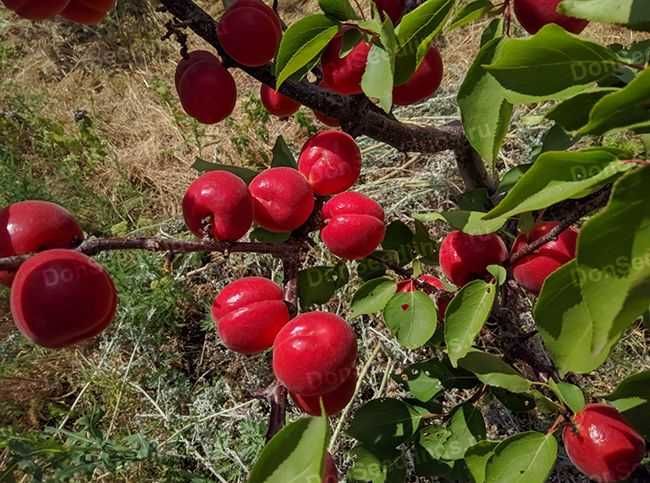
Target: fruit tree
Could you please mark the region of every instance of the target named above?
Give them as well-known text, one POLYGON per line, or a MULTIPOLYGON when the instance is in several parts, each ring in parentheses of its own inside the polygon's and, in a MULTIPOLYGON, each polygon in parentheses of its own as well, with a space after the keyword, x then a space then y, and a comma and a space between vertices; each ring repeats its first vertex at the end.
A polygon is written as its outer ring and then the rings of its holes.
MULTIPOLYGON (((17 330, 34 343, 54 351, 100 335, 114 320, 120 297, 108 272, 91 257, 109 250, 149 250, 177 257, 193 252, 270 254, 282 263, 282 277, 278 281, 256 276, 227 281, 211 300, 211 315, 221 343, 229 350, 246 356, 267 352, 276 382, 259 390, 269 405, 267 443, 248 475, 250 483, 449 481, 542 483, 552 478, 558 461, 570 462, 583 482, 650 481, 647 441, 650 436, 650 370, 640 368, 608 394, 591 394, 582 387, 630 330, 650 331, 650 41, 632 41, 627 45, 600 45, 582 32, 592 24, 613 24, 633 32, 650 32, 650 4, 645 0, 376 0, 369 2, 318 0, 320 10, 286 25, 274 5, 258 0, 225 0, 222 16, 214 18, 191 0, 159 0, 160 14, 168 17, 166 37, 178 43, 179 55, 174 83, 183 112, 203 125, 224 122, 236 109, 240 74, 258 81, 261 103, 270 114, 286 120, 304 106, 326 125, 294 154, 279 137, 269 166, 257 171, 209 163, 187 188, 181 206, 187 237, 105 238, 85 236, 74 215, 56 204, 27 199, 0 210, 0 282, 9 287, 11 312, 17 330), (364 135, 404 153, 452 153, 465 191, 444 210, 394 214, 354 187, 364 172, 364 155, 356 141, 364 135), (463 122, 419 126, 400 120, 398 108, 429 100, 440 88, 446 67, 439 41, 451 31, 478 23, 485 25, 478 52, 467 52, 469 66, 456 100, 463 122), (410 362, 388 374, 400 389, 375 399, 361 396, 373 353, 362 362, 358 346, 359 326, 381 319, 381 337, 408 353, 410 362), (531 107, 549 123, 533 162, 500 173, 498 159, 514 115, 531 107), (491 427, 486 417, 490 404, 499 404, 503 411, 530 415, 528 427, 491 427), (355 294, 334 312, 323 309, 336 290, 352 284, 355 294), (310 267, 309 253, 319 243, 338 264, 310 267), (351 438, 345 458, 335 450, 343 431, 351 438), (293 404, 305 416, 287 422, 288 404, 293 404), (625 149, 608 141, 615 132, 629 140, 625 149), (201 39, 203 49, 189 51, 188 35, 201 39), (447 232, 440 240, 431 234, 435 223, 447 232)), ((15 15, 34 21, 53 19, 94 25, 108 15, 114 2, 97 0, 0 0, 15 15)))

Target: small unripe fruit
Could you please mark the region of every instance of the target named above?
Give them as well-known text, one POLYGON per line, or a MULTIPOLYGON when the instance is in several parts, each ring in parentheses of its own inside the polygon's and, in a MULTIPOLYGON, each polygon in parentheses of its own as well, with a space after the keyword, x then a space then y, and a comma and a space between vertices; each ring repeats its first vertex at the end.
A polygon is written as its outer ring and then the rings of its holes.
POLYGON ((251 0, 234 3, 226 12, 218 24, 217 31, 218 38, 226 53, 238 63, 250 67, 258 67, 270 63, 276 54, 282 37, 281 25, 275 12, 261 1, 254 5, 251 0))
POLYGON ((204 173, 189 186, 182 203, 185 222, 189 229, 197 236, 202 238, 208 235, 218 240, 229 241, 235 241, 243 237, 252 225, 253 204, 247 186, 240 178, 229 172, 217 170, 204 173))
POLYGON ((298 162, 298 169, 306 177, 314 192, 320 195, 330 195, 342 192, 351 187, 358 179, 361 169, 361 153, 354 139, 346 133, 334 130, 329 130, 317 134, 308 140, 302 149, 298 162))
POLYGON ((331 454, 327 453, 325 458, 323 476, 322 483, 339 483, 339 474, 334 460, 331 454))
POLYGON ((281 118, 286 118, 292 115, 299 110, 301 104, 286 96, 263 84, 261 84, 260 96, 262 103, 267 111, 271 114, 281 118))
POLYGON ((600 483, 607 483, 625 480, 637 469, 646 453, 646 446, 644 438, 631 427, 614 407, 602 404, 590 404, 574 416, 572 425, 565 426, 563 433, 564 445, 568 456, 575 466, 589 478, 600 483))
POLYGON ((349 378, 338 387, 332 391, 318 396, 303 396, 291 392, 291 396, 296 406, 306 413, 313 416, 321 416, 321 399, 326 416, 331 416, 339 413, 348 405, 353 398, 357 383, 357 375, 355 371, 349 378))
POLYGON ((247 277, 235 281, 225 286, 215 299, 212 308, 212 316, 217 326, 218 332, 225 346, 236 352, 247 354, 259 353, 272 347, 275 338, 280 330, 289 320, 289 312, 283 298, 283 291, 278 285, 267 279, 259 277, 247 277))
MULTIPOLYGON (((532 253, 516 261, 512 267, 514 279, 521 285, 534 294, 539 294, 546 278, 563 265, 569 262, 575 258, 578 233, 573 227, 564 231, 554 240, 546 243, 532 253)), ((524 249, 529 245, 545 235, 559 224, 558 222, 545 222, 536 225, 530 232, 519 235, 514 244, 512 250, 513 255, 524 249)))
POLYGON ((382 19, 384 14, 388 15, 392 22, 395 27, 398 24, 402 16, 405 6, 405 0, 373 0, 377 8, 382 15, 382 19))
POLYGON ((175 85, 178 92, 181 79, 189 67, 200 62, 207 62, 215 64, 219 64, 220 62, 218 58, 211 52, 203 50, 197 50, 188 53, 187 57, 181 59, 177 66, 175 74, 175 85))
POLYGON ((256 176, 249 185, 249 190, 253 200, 255 222, 264 229, 274 232, 288 232, 297 229, 307 221, 313 211, 315 203, 313 192, 306 180, 297 170, 286 167, 269 168, 256 176))
POLYGON ((68 346, 96 336, 109 325, 115 314, 117 302, 115 288, 111 279, 101 266, 85 255, 73 250, 54 249, 35 255, 22 264, 16 274, 11 293, 11 311, 16 325, 20 332, 35 343, 47 348, 58 348, 68 346))
POLYGON ((321 238, 329 250, 339 257, 350 260, 361 259, 371 254, 382 242, 385 234, 384 213, 380 205, 366 196, 355 192, 346 192, 335 196, 323 206, 322 214, 325 225, 320 231, 321 238))
POLYGON ((71 0, 68 6, 62 11, 61 16, 71 21, 82 24, 93 25, 100 23, 107 15, 109 11, 114 7, 115 0, 71 0))
POLYGON ((354 332, 347 322, 334 314, 323 312, 309 312, 296 317, 283 327, 276 337, 273 348, 273 367, 276 377, 290 392, 308 396, 316 396, 328 393, 339 387, 354 373, 357 354, 357 344, 354 332))
MULTIPOLYGON (((20 201, 0 210, 0 258, 18 255, 23 255, 55 248, 73 248, 80 244, 83 239, 83 232, 74 218, 67 210, 56 204, 44 201, 20 201)), ((10 286, 13 279, 13 272, 0 271, 0 283, 10 286)))
POLYGON ((362 92, 361 84, 362 78, 366 68, 367 60, 371 46, 368 42, 362 41, 357 44, 345 57, 341 58, 340 55, 342 44, 343 34, 338 34, 328 45, 323 54, 321 61, 322 69, 325 82, 330 89, 338 93, 346 95, 358 94, 362 92))
POLYGON ((416 71, 407 82, 393 88, 393 103, 397 105, 408 105, 417 103, 427 99, 433 95, 440 86, 443 78, 444 67, 440 53, 436 47, 432 46, 416 71))
POLYGON ((8 9, 13 11, 21 17, 31 20, 43 20, 60 14, 66 7, 70 0, 2 0, 2 2, 8 9))
POLYGON ((235 81, 230 73, 223 66, 220 62, 197 61, 192 63, 189 67, 185 68, 178 84, 178 92, 181 103, 186 113, 202 123, 207 124, 215 124, 227 118, 233 111, 236 103, 237 93, 235 81))
POLYGON ((547 24, 554 23, 575 34, 581 33, 588 25, 588 21, 567 16, 560 14, 557 10, 561 0, 514 0, 514 7, 515 14, 519 22, 528 33, 534 34, 547 24))
POLYGON ((475 279, 482 279, 488 274, 487 267, 493 264, 502 264, 508 259, 508 252, 505 244, 501 238, 495 234, 473 236, 457 231, 453 231, 447 235, 441 244, 439 256, 440 266, 443 272, 451 282, 460 287, 475 279))

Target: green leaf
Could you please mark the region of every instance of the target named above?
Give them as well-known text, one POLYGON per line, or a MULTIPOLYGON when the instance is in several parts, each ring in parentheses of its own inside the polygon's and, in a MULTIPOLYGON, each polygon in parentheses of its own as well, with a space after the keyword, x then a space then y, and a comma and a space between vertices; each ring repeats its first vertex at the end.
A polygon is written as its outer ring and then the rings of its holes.
POLYGON ((454 409, 452 413, 448 428, 451 434, 444 444, 444 449, 441 455, 442 459, 451 461, 463 459, 467 450, 478 442, 486 437, 486 429, 485 422, 479 408, 469 404, 464 404, 454 409))
POLYGON ((465 26, 474 22, 489 14, 494 7, 490 1, 486 0, 475 0, 465 5, 454 17, 449 26, 446 30, 449 32, 458 28, 465 26))
POLYGON ((482 382, 487 385, 506 389, 515 393, 524 393, 529 391, 531 387, 531 383, 520 375, 517 371, 497 356, 476 350, 472 350, 464 358, 459 361, 458 366, 471 372, 482 382))
POLYGON ((618 161, 619 152, 602 148, 595 148, 572 152, 548 152, 541 155, 530 169, 525 173, 502 201, 483 218, 487 220, 501 218, 509 218, 522 213, 543 209, 567 199, 583 197, 590 193, 590 189, 597 187, 630 168, 629 164, 618 161))
POLYGON ((625 25, 631 29, 642 30, 646 30, 650 29, 650 11, 645 0, 564 0, 559 6, 559 11, 567 15, 592 21, 598 22, 620 24, 625 25))
POLYGON ((562 102, 556 106, 547 114, 547 118, 554 121, 565 130, 570 132, 577 131, 588 123, 590 113, 595 104, 607 94, 618 91, 617 89, 607 88, 598 88, 581 93, 562 102))
POLYGON ((496 294, 496 285, 480 280, 475 280, 463 287, 455 296, 446 310, 444 327, 446 346, 452 366, 457 367, 458 363, 471 349, 475 339, 481 331, 491 312, 496 294))
POLYGON ((458 388, 459 389, 467 389, 475 387, 479 382, 473 374, 463 369, 452 367, 448 360, 443 360, 432 359, 413 364, 407 367, 402 375, 402 379, 401 383, 406 386, 412 395, 421 402, 429 402, 446 389, 458 388))
POLYGON ((260 227, 255 227, 251 232, 249 236, 251 241, 255 241, 267 243, 282 243, 286 241, 290 238, 291 234, 290 232, 283 233, 271 232, 264 229, 260 227))
POLYGON ((421 420, 421 416, 415 408, 397 399, 385 398, 373 399, 358 409, 352 418, 347 433, 367 447, 383 451, 395 448, 410 439, 418 430, 421 420))
POLYGON ((447 223, 452 227, 472 235, 481 235, 493 233, 499 230, 506 222, 506 218, 497 218, 490 220, 484 220, 486 213, 482 212, 461 210, 449 210, 441 212, 419 213, 412 215, 417 219, 424 222, 443 221, 447 223))
POLYGON ((505 91, 492 75, 484 69, 483 65, 490 63, 494 58, 502 39, 497 37, 482 47, 467 73, 464 81, 459 90, 457 99, 466 136, 474 148, 490 166, 494 163, 508 130, 514 106, 505 99, 505 91))
POLYGON ((400 266, 406 265, 412 260, 414 255, 412 242, 413 242, 414 235, 410 228, 404 223, 398 220, 396 220, 389 224, 386 229, 386 233, 382 245, 385 250, 393 250, 399 254, 399 262, 400 266))
POLYGON ((378 483, 403 483, 406 478, 406 463, 400 453, 396 456, 380 457, 364 447, 357 447, 352 450, 352 455, 355 460, 354 464, 348 473, 349 478, 355 481, 378 483))
POLYGON ((650 370, 646 370, 629 377, 622 381, 612 394, 608 395, 607 398, 639 432, 643 435, 646 440, 650 440, 650 370))
POLYGON ((502 178, 497 188, 497 196, 503 196, 514 187, 521 177, 532 167, 532 163, 527 164, 523 164, 516 166, 505 173, 502 178))
POLYGON ((340 21, 344 21, 358 18, 358 16, 348 0, 319 0, 319 5, 321 9, 327 16, 340 21))
POLYGON ((502 42, 493 62, 485 67, 508 92, 507 99, 514 104, 536 102, 548 99, 560 99, 572 96, 581 91, 587 85, 607 76, 617 69, 618 63, 616 55, 610 50, 593 42, 589 42, 569 33, 558 25, 549 24, 533 36, 526 39, 508 39, 502 42))
POLYGON ((489 42, 494 39, 499 37, 503 37, 505 30, 505 23, 503 17, 497 17, 490 22, 483 32, 481 36, 481 40, 480 45, 482 47, 489 42))
POLYGON ((419 291, 400 293, 393 296, 386 306, 383 313, 385 322, 391 332, 403 346, 409 349, 416 349, 426 344, 434 334, 437 326, 437 310, 434 301, 424 293, 419 291))
POLYGON ((499 443, 491 441, 481 441, 467 450, 465 457, 465 462, 473 479, 473 483, 485 483, 487 463, 494 453, 494 450, 499 443))
POLYGON ((494 278, 496 283, 500 286, 504 285, 507 280, 507 270, 503 266, 497 265, 488 265, 487 270, 494 278))
POLYGON ((367 257, 361 260, 358 265, 357 271, 361 279, 366 281, 384 275, 386 271, 386 264, 399 264, 399 256, 396 251, 388 250, 377 250, 367 257))
POLYGON ((302 307, 309 307, 316 304, 322 304, 327 303, 337 290, 347 284, 349 277, 348 269, 344 263, 340 263, 335 266, 317 266, 308 268, 299 272, 298 279, 298 294, 302 307))
POLYGON ((203 160, 199 158, 196 158, 192 166, 192 168, 202 173, 209 171, 220 170, 227 171, 239 177, 248 184, 258 173, 250 169, 242 167, 209 162, 203 160))
POLYGON ((351 303, 351 310, 350 317, 354 318, 363 315, 372 314, 383 311, 386 305, 395 294, 397 284, 392 278, 386 277, 382 277, 370 280, 363 284, 357 291, 353 297, 351 303))
POLYGON ((380 46, 372 45, 368 57, 366 68, 362 78, 361 87, 366 96, 375 102, 386 112, 390 112, 392 105, 393 75, 394 61, 389 52, 380 46))
POLYGON ((536 402, 535 398, 524 393, 513 393, 504 389, 498 388, 492 388, 490 393, 510 411, 516 413, 524 413, 533 410, 536 406, 536 402))
POLYGON ((305 17, 293 24, 284 32, 275 63, 276 85, 277 90, 291 75, 299 78, 307 73, 318 60, 321 53, 338 32, 338 25, 334 20, 324 15, 318 14, 305 17))
POLYGON ((288 167, 292 168, 297 169, 297 164, 294 156, 286 142, 282 136, 278 136, 276 140, 275 144, 273 148, 273 157, 271 167, 288 167))
POLYGON ((415 219, 415 234, 412 241, 413 248, 417 254, 421 257, 423 262, 432 265, 437 263, 438 255, 437 244, 431 237, 429 231, 421 221, 415 219))
POLYGON ((308 417, 299 419, 289 424, 273 437, 270 442, 266 445, 251 472, 248 483, 286 483, 292 481, 320 481, 329 432, 329 426, 326 417, 308 417))
POLYGON ((549 385, 556 396, 575 413, 581 411, 586 405, 584 394, 580 388, 572 384, 564 382, 556 382, 553 380, 549 380, 549 385))
POLYGON ((486 483, 545 483, 554 467, 557 457, 558 445, 553 434, 547 435, 535 432, 529 432, 516 435, 500 443, 494 450, 494 455, 489 459, 486 470, 486 483))

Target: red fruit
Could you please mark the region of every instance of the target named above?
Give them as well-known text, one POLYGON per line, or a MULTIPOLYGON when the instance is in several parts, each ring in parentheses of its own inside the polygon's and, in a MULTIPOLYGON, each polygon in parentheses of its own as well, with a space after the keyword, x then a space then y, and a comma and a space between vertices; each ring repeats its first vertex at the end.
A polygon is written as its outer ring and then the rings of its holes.
POLYGON ((227 54, 240 64, 251 67, 258 67, 270 63, 276 54, 282 37, 281 25, 275 12, 261 1, 254 4, 252 0, 240 1, 231 6, 226 12, 217 26, 217 33, 219 41, 227 54))
MULTIPOLYGON (((0 211, 0 258, 27 254, 57 248, 75 248, 83 239, 83 232, 74 218, 66 209, 53 203, 42 201, 25 201, 12 204, 0 211)), ((12 272, 0 271, 0 283, 10 286, 14 275, 12 272)))
POLYGON ((55 16, 62 12, 66 7, 70 0, 1 0, 4 5, 21 17, 31 20, 40 20, 55 16))
POLYGON ((197 236, 202 238, 206 235, 205 231, 206 225, 210 227, 209 235, 217 240, 234 241, 243 237, 252 225, 252 201, 246 185, 240 178, 229 172, 216 170, 207 172, 194 181, 187 190, 182 203, 184 217, 187 227, 197 236))
POLYGON ((339 475, 334 459, 328 452, 325 457, 322 483, 339 483, 339 475))
POLYGON ((319 396, 303 396, 298 394, 290 393, 294 402, 301 410, 310 415, 317 416, 321 416, 321 398, 327 416, 331 416, 339 413, 348 405, 353 398, 357 383, 357 375, 355 370, 350 377, 338 387, 332 391, 319 396))
POLYGON ((256 223, 267 230, 274 232, 287 232, 292 231, 303 225, 309 218, 314 208, 315 202, 313 193, 305 178, 296 170, 288 167, 277 167, 268 169, 257 175, 249 185, 249 190, 253 199, 254 209, 254 219, 256 223))
POLYGON ((514 11, 519 22, 528 33, 534 34, 547 24, 554 23, 575 34, 581 33, 588 25, 588 21, 567 16, 560 14, 557 10, 561 0, 514 0, 514 11))
MULTIPOLYGON (((578 233, 574 228, 569 228, 561 233, 556 240, 548 242, 531 254, 520 259, 513 264, 513 276, 518 283, 534 294, 539 294, 546 279, 549 275, 562 266, 575 258, 578 233)), ((558 222, 545 222, 537 224, 529 233, 523 233, 519 235, 514 244, 511 253, 514 255, 538 239, 545 235, 559 224, 558 222)))
POLYGON ((236 102, 237 92, 235 82, 231 74, 219 62, 193 62, 188 67, 184 68, 178 84, 178 92, 181 103, 186 113, 204 124, 215 124, 227 118, 233 112, 236 102))
POLYGON ((276 337, 273 348, 273 367, 276 377, 290 392, 308 396, 317 396, 333 391, 340 386, 353 374, 357 355, 357 344, 354 332, 347 322, 334 314, 323 312, 309 312, 296 317, 283 327, 276 337))
POLYGON ((300 104, 292 99, 281 94, 270 87, 263 84, 261 84, 260 97, 263 104, 267 111, 271 114, 282 118, 286 118, 292 115, 299 110, 300 104))
POLYGON ((117 299, 113 282, 103 268, 87 256, 72 250, 56 249, 43 252, 35 255, 22 264, 16 274, 10 297, 12 314, 16 325, 22 334, 43 347, 58 348, 74 344, 97 335, 109 325, 115 314, 117 299))
POLYGON ((373 0, 377 8, 382 15, 382 19, 384 14, 388 15, 391 18, 393 25, 397 25, 401 19, 405 6, 405 0, 373 0))
POLYGON ((351 187, 358 179, 361 169, 361 153, 354 139, 346 133, 334 130, 329 130, 317 134, 309 139, 302 149, 298 162, 298 169, 306 177, 314 192, 320 195, 330 195, 339 193, 351 187))
POLYGON ((289 313, 283 297, 283 291, 278 285, 267 279, 259 277, 246 277, 226 285, 215 299, 212 308, 212 316, 220 336, 225 346, 236 352, 247 354, 259 353, 272 347, 275 338, 280 330, 289 320, 289 313))
POLYGON ((342 34, 338 34, 329 44, 325 50, 322 57, 321 62, 323 73, 325 83, 334 91, 345 95, 358 94, 362 92, 361 83, 362 77, 365 71, 368 56, 371 46, 368 42, 363 41, 359 43, 344 57, 340 59, 340 55, 342 44, 342 34))
POLYGON ((181 79, 189 67, 197 63, 206 62, 216 64, 220 63, 219 59, 215 55, 208 51, 202 50, 197 50, 189 53, 187 57, 181 59, 177 66, 175 74, 175 85, 178 92, 181 79))
POLYGON ((71 21, 83 24, 92 25, 100 23, 112 8, 115 2, 114 0, 71 0, 69 4, 61 14, 61 16, 71 21))
POLYGON ((312 111, 316 118, 322 123, 328 126, 333 127, 340 127, 340 121, 336 118, 327 116, 324 114, 320 112, 316 111, 312 111))
POLYGON ((492 264, 502 264, 508 259, 508 252, 504 242, 498 235, 494 234, 475 236, 466 234, 459 231, 453 231, 447 235, 441 244, 439 258, 441 269, 451 282, 460 287, 475 279, 480 279, 487 275, 487 267, 492 264))
POLYGON ((393 88, 393 103, 397 105, 408 105, 420 102, 432 96, 439 87, 442 81, 444 68, 442 59, 438 50, 435 46, 432 46, 416 71, 407 82, 393 88))
POLYGON ((355 192, 345 192, 333 197, 324 205, 322 213, 325 224, 320 233, 321 238, 329 250, 339 257, 350 260, 361 259, 371 254, 383 240, 385 234, 384 213, 380 205, 366 196, 355 192))
POLYGON ((644 439, 631 427, 614 407, 602 404, 590 404, 573 417, 573 425, 566 425, 563 432, 563 440, 567 454, 573 463, 578 469, 592 480, 604 483, 626 480, 638 467, 646 452, 646 445, 644 439))

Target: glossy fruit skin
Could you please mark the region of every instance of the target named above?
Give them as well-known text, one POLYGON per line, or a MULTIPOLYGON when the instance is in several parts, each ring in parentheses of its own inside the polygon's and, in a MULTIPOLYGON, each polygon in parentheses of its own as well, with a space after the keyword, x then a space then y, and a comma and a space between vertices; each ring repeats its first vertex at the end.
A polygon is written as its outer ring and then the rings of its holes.
POLYGON ((432 96, 440 87, 443 77, 444 70, 443 61, 439 51, 435 46, 432 46, 416 71, 407 82, 393 88, 393 104, 404 106, 417 103, 425 100, 432 96))
POLYGON ((327 416, 331 416, 339 413, 348 405, 353 398, 357 383, 357 374, 355 370, 352 375, 338 387, 332 391, 318 396, 303 396, 291 392, 291 396, 296 406, 306 413, 313 416, 321 416, 321 398, 327 416))
POLYGON ((528 33, 534 34, 547 24, 554 23, 559 25, 571 33, 578 34, 582 32, 587 26, 589 22, 585 20, 570 17, 560 14, 557 10, 561 0, 514 0, 514 7, 515 14, 519 22, 528 33))
POLYGON ((2 2, 8 9, 13 11, 19 16, 31 20, 43 20, 57 15, 65 9, 70 0, 2 0, 2 2))
POLYGON ((380 205, 366 196, 355 192, 345 192, 333 197, 323 206, 322 215, 325 225, 320 232, 321 238, 329 250, 339 257, 349 260, 356 260, 366 257, 376 250, 383 240, 385 234, 384 213, 380 205))
POLYGON ((350 135, 341 131, 333 130, 327 130, 319 133, 309 139, 303 147, 298 162, 298 169, 306 177, 314 192, 319 195, 330 195, 340 193, 348 189, 358 180, 361 170, 361 153, 359 147, 350 135))
POLYGON ((249 191, 253 199, 254 213, 254 221, 264 229, 274 232, 288 232, 297 229, 307 221, 313 211, 315 204, 313 192, 306 180, 297 170, 287 167, 278 167, 265 170, 254 178, 249 185, 249 191))
POLYGON ((440 267, 449 280, 460 288, 472 280, 484 278, 487 274, 487 267, 492 264, 502 264, 508 259, 508 251, 502 239, 497 234, 481 235, 469 235, 456 230, 447 235, 441 244, 439 256, 440 267))
POLYGON ((69 5, 65 8, 61 14, 61 16, 71 21, 82 24, 93 25, 100 23, 114 6, 115 0, 70 0, 69 5))
POLYGON ((182 204, 184 218, 187 226, 197 237, 201 238, 205 237, 205 220, 209 219, 210 231, 209 235, 216 240, 229 241, 236 241, 245 235, 252 225, 253 213, 253 204, 247 187, 242 179, 227 171, 216 170, 206 172, 194 181, 186 191, 182 204))
POLYGON ((183 108, 187 114, 204 124, 215 124, 227 118, 233 111, 236 104, 237 92, 235 81, 229 71, 219 62, 198 61, 193 63, 188 67, 184 68, 178 83, 178 94, 183 108))
POLYGON ((334 460, 331 454, 327 453, 325 457, 322 483, 339 483, 339 474, 334 460))
POLYGON ((276 54, 282 37, 281 25, 274 11, 261 1, 254 3, 250 0, 243 1, 239 0, 229 8, 221 19, 217 27, 217 34, 220 42, 227 54, 240 64, 251 67, 259 67, 270 63, 276 54))
POLYGON ((570 459, 577 468, 592 480, 604 483, 626 480, 638 467, 646 452, 646 443, 642 436, 635 431, 615 408, 604 404, 590 404, 574 416, 572 425, 565 426, 563 433, 564 446, 570 459))
POLYGON ((342 45, 343 35, 339 34, 331 40, 326 48, 321 59, 322 69, 325 83, 332 90, 340 94, 347 95, 358 94, 362 92, 361 83, 362 77, 365 71, 368 56, 371 46, 368 42, 361 41, 343 58, 339 57, 342 45))
MULTIPOLYGON (((513 276, 518 283, 534 294, 539 294, 545 281, 554 271, 575 258, 578 235, 578 231, 573 228, 568 228, 555 240, 548 242, 531 254, 523 257, 512 265, 513 276)), ((511 251, 513 255, 525 248, 531 243, 542 237, 558 225, 558 222, 544 222, 536 225, 529 234, 523 233, 518 236, 511 251)))
POLYGON ((189 67, 197 63, 206 62, 216 64, 220 63, 219 59, 211 52, 204 50, 197 50, 188 53, 187 57, 181 59, 177 65, 175 73, 175 85, 178 92, 181 79, 189 67))
POLYGON ((11 311, 16 325, 22 334, 37 344, 49 348, 59 348, 71 345, 98 335, 110 324, 114 317, 117 304, 117 298, 114 285, 111 279, 101 266, 85 255, 73 250, 56 249, 43 252, 33 256, 23 263, 16 274, 10 297, 11 311))
POLYGON ((354 332, 345 320, 333 314, 325 312, 309 312, 298 316, 283 327, 276 337, 273 348, 273 367, 276 377, 290 392, 307 396, 318 396, 332 391, 339 387, 353 374, 357 356, 357 344, 354 332))
POLYGON ((377 8, 382 15, 382 19, 384 14, 388 15, 392 22, 395 27, 398 24, 402 16, 405 6, 405 0, 373 0, 377 8))
MULTIPOLYGON (((67 210, 60 206, 50 202, 34 200, 14 203, 0 210, 0 258, 33 253, 56 248, 73 248, 79 245, 84 238, 82 230, 72 215, 67 210)), ((6 271, 0 271, 0 283, 11 286, 14 274, 6 271)))
POLYGON ((288 118, 300 109, 301 104, 290 98, 281 94, 270 87, 263 84, 262 83, 260 91, 260 98, 266 110, 271 114, 281 118, 288 118))
POLYGON ((276 337, 281 328, 289 321, 289 314, 287 306, 284 301, 282 289, 272 281, 261 277, 247 277, 235 281, 225 286, 215 299, 212 308, 212 317, 216 324, 218 332, 225 346, 234 351, 245 354, 255 354, 271 348, 276 337))
MULTIPOLYGON (((454 295, 444 290, 444 286, 441 280, 432 275, 427 274, 423 274, 418 277, 419 281, 424 282, 436 289, 438 291, 435 296, 436 300, 436 305, 438 309, 438 320, 443 321, 447 307, 454 295)), ((409 279, 398 282, 397 287, 397 293, 405 293, 415 291, 417 287, 413 280, 409 279)))

